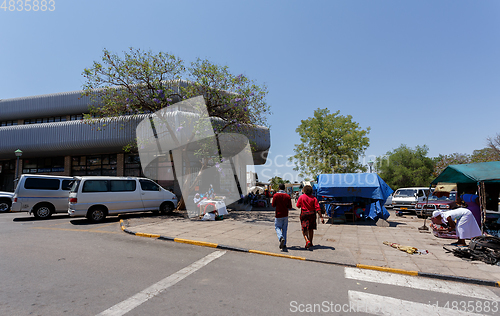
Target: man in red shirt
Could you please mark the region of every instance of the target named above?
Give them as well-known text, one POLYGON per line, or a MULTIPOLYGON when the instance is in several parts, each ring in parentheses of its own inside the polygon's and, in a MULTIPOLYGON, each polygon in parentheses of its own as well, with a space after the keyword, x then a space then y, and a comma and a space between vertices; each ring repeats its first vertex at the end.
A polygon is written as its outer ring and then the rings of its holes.
POLYGON ((288 222, 288 215, 289 209, 292 209, 291 199, 289 195, 285 191, 285 184, 279 184, 279 192, 274 194, 272 204, 272 206, 276 208, 275 213, 275 228, 279 241, 279 246, 282 251, 287 251, 286 247, 286 243, 288 222))

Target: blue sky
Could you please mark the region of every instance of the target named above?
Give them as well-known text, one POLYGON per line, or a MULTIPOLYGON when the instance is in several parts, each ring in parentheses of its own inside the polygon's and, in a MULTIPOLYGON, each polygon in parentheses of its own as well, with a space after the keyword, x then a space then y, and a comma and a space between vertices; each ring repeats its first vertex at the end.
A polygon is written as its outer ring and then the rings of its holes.
POLYGON ((81 71, 100 58, 103 47, 118 53, 130 47, 170 52, 189 62, 199 57, 227 65, 236 73, 244 74, 269 88, 268 102, 274 114, 268 118, 271 126, 271 148, 267 165, 256 168, 262 181, 277 175, 293 181, 300 180, 284 158, 293 154, 294 145, 300 142, 295 130, 302 120, 312 116, 316 108, 327 108, 332 112, 339 110, 341 115, 351 115, 361 128, 372 127, 365 162, 405 144, 413 148, 418 145, 428 145, 430 157, 457 152, 469 154, 486 146, 486 139, 499 133, 500 104, 500 1, 267 1, 147 1, 55 1, 54 12, 0 11, 0 99, 79 90, 84 81, 81 71))

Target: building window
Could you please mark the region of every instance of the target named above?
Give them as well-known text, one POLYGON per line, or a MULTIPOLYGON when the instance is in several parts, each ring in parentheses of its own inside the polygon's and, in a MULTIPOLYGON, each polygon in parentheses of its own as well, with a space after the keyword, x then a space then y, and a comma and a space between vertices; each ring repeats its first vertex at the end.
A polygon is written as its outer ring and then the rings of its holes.
POLYGON ((106 154, 104 155, 75 156, 72 157, 72 164, 71 175, 78 176, 117 176, 117 154, 106 154))
POLYGON ((35 158, 27 158, 23 159, 23 168, 22 173, 45 173, 60 172, 64 172, 64 157, 59 157, 35 158))
POLYGON ((4 121, 0 122, 0 126, 13 126, 18 124, 17 119, 16 121, 10 120, 8 121, 4 121))
POLYGON ((83 120, 83 115, 81 114, 77 115, 71 115, 70 118, 71 121, 78 120, 83 120))
POLYGON ((135 176, 139 177, 144 176, 143 172, 142 171, 140 161, 139 154, 126 154, 124 158, 124 176, 135 176))
POLYGON ((32 124, 48 123, 53 122, 61 122, 66 121, 66 116, 56 116, 52 117, 41 118, 31 119, 25 119, 24 122, 25 125, 32 124))

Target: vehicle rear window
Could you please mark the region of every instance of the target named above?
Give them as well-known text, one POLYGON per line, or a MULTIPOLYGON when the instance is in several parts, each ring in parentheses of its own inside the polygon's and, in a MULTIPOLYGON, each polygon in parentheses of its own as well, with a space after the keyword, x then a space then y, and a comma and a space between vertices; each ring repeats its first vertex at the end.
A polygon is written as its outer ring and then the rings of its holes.
POLYGON ((111 180, 110 183, 110 191, 115 192, 134 191, 136 190, 136 181, 134 180, 111 180))
POLYGON ((25 181, 24 185, 25 189, 29 189, 48 190, 58 190, 60 185, 60 180, 58 179, 33 178, 32 178, 27 178, 25 181))
POLYGON ((71 192, 73 192, 73 193, 78 191, 79 183, 80 185, 80 180, 74 180, 72 183, 71 188, 71 192))
POLYGON ((63 180, 62 183, 62 190, 70 190, 73 184, 73 181, 75 180, 63 180))
POLYGON ((107 192, 108 190, 108 180, 88 180, 86 181, 85 181, 82 188, 82 192, 107 192))

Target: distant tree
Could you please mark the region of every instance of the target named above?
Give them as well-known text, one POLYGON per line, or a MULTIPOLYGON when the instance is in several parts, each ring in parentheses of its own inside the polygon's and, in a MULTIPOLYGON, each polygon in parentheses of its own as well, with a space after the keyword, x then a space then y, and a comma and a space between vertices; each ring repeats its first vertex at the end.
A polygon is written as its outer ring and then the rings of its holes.
POLYGON ((496 136, 492 138, 490 136, 487 140, 488 144, 488 146, 492 151, 492 160, 490 161, 500 161, 500 134, 497 134, 496 136))
POLYGON ((362 156, 369 144, 369 139, 367 136, 370 130, 369 126, 366 130, 361 129, 358 123, 354 122, 351 115, 345 116, 339 115, 340 111, 331 114, 328 109, 318 109, 314 112, 314 116, 305 120, 302 120, 296 131, 300 136, 301 144, 296 144, 294 149, 295 155, 288 159, 296 164, 295 170, 300 172, 299 177, 308 176, 314 179, 318 174, 329 173, 350 173, 360 171, 365 171, 366 169, 359 161, 359 157, 362 156))
POLYGON ((276 192, 279 190, 279 184, 286 183, 290 183, 290 181, 289 180, 285 180, 280 177, 276 176, 268 180, 270 184, 272 189, 276 192))
POLYGON ((397 189, 401 187, 428 186, 433 179, 433 168, 434 163, 432 159, 427 157, 428 149, 426 145, 422 146, 418 146, 414 149, 410 148, 405 145, 401 145, 401 146, 381 157, 377 157, 375 167, 375 169, 383 180, 393 189, 397 189))
POLYGON ((435 162, 434 167, 433 176, 436 177, 445 169, 450 165, 463 164, 470 163, 471 161, 471 156, 466 154, 458 153, 452 153, 454 154, 446 155, 442 155, 442 154, 435 158, 435 162))
POLYGON ((498 152, 494 149, 490 147, 488 147, 478 150, 474 150, 471 156, 470 157, 471 162, 474 163, 481 162, 500 161, 500 153, 498 152))
MULTIPOLYGON (((265 100, 267 89, 265 85, 259 85, 245 76, 233 74, 228 67, 215 64, 207 60, 199 59, 186 67, 181 59, 171 54, 161 52, 157 53, 131 48, 122 57, 105 49, 100 61, 95 61, 91 67, 84 69, 82 74, 85 78, 84 93, 90 97, 93 102, 85 119, 90 123, 100 118, 111 118, 120 116, 153 113, 177 102, 203 95, 209 116, 218 118, 218 124, 214 126, 215 136, 218 140, 222 132, 238 133, 247 128, 258 125, 267 126, 267 115, 270 114, 270 109, 265 100), (182 84, 181 80, 184 80, 190 84, 182 84)), ((198 152, 200 160, 201 168, 193 180, 189 174, 185 178, 184 183, 180 183, 183 192, 192 192, 203 170, 209 167, 209 163, 216 165, 224 159, 220 153, 222 152, 198 152)), ((164 137, 171 137, 175 144, 180 144, 175 131, 165 123, 168 135, 164 137)), ((187 145, 181 148, 184 162, 189 166, 187 145)), ((128 150, 137 150, 137 144, 131 144, 128 150)), ((184 209, 184 200, 180 199, 178 207, 184 209)), ((186 139, 193 139, 195 131, 186 139)))

